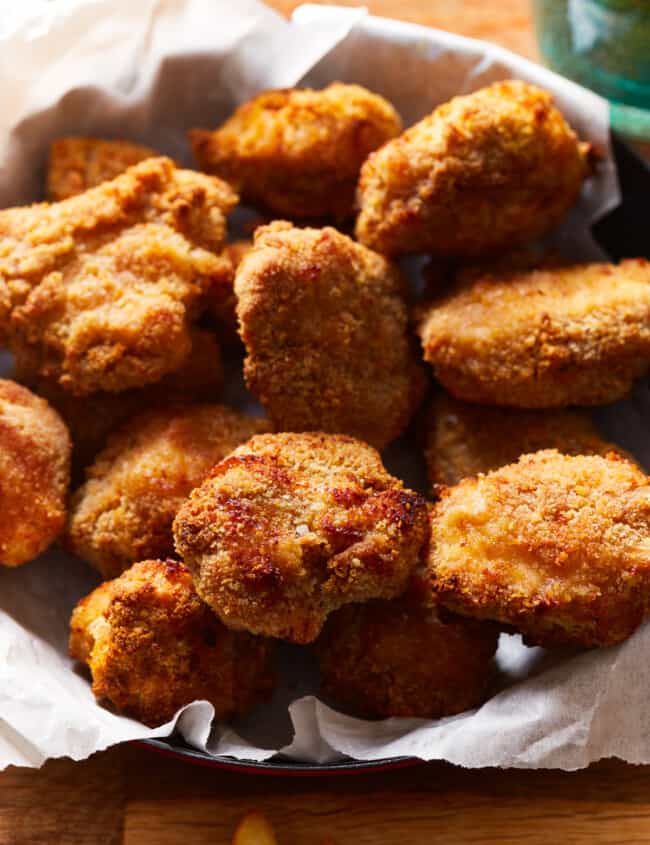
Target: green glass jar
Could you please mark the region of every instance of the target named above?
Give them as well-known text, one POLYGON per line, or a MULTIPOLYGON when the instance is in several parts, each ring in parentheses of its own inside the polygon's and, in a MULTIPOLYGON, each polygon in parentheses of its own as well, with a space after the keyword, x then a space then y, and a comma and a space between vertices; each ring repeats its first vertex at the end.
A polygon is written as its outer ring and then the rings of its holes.
POLYGON ((614 128, 631 137, 646 141, 650 140, 650 0, 534 0, 535 22, 539 46, 544 60, 551 68, 608 98, 611 105, 611 121, 614 128))

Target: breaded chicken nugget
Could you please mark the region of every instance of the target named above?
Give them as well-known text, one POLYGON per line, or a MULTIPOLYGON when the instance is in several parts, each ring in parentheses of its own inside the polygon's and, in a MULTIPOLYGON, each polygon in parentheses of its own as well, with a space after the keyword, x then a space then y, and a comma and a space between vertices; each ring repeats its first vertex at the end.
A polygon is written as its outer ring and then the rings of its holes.
POLYGON ((66 199, 114 178, 141 161, 158 155, 153 149, 124 140, 105 140, 92 137, 82 137, 74 136, 57 139, 50 145, 47 174, 47 192, 49 201, 58 201, 66 199))
POLYGON ((394 265, 333 229, 298 229, 279 221, 256 231, 254 249, 245 256, 235 278, 240 334, 246 346, 245 377, 250 390, 257 395, 278 430, 339 432, 354 435, 381 449, 402 432, 418 405, 424 389, 424 375, 418 364, 409 338, 403 279, 394 265))
POLYGON ((190 330, 207 290, 231 279, 231 263, 214 254, 222 249, 226 214, 236 202, 236 195, 220 180, 189 171, 179 170, 168 159, 148 159, 112 181, 53 205, 43 204, 0 211, 0 323, 21 369, 58 382, 66 389, 81 396, 98 391, 118 392, 152 383, 180 367, 191 351, 190 330))
POLYGON ((107 577, 117 576, 137 560, 156 555, 162 557, 173 553, 172 523, 178 509, 193 488, 199 485, 211 468, 252 435, 266 430, 266 421, 246 416, 216 404, 174 406, 147 411, 129 420, 110 437, 107 444, 87 471, 87 480, 75 493, 72 499, 65 544, 72 553, 88 561, 107 577))
POLYGON ((0 564, 14 567, 33 559, 46 549, 65 526, 66 500, 69 481, 71 444, 67 429, 60 417, 45 401, 14 382, 0 379, 0 502, 0 564))
POLYGON ((493 667, 492 660, 497 646, 498 628, 488 623, 465 619, 447 611, 431 598, 426 601, 410 592, 403 597, 389 601, 377 600, 362 604, 347 605, 330 615, 316 644, 320 664, 321 688, 337 704, 362 717, 407 717, 435 719, 456 714, 480 705, 484 701, 493 667))
MULTIPOLYGON (((152 149, 123 140, 105 140, 88 137, 57 138, 50 146, 47 181, 48 197, 51 201, 59 201, 78 194, 105 181, 111 180, 142 160, 160 155, 152 149)), ((237 321, 235 313, 236 301, 232 285, 236 268, 244 254, 252 245, 251 241, 241 240, 225 245, 221 254, 230 263, 232 272, 227 280, 221 275, 216 280, 216 284, 207 291, 206 305, 216 318, 220 331, 220 339, 228 343, 237 339, 237 321)))
POLYGON ((425 253, 440 257, 470 257, 499 252, 528 241, 556 227, 577 198, 588 171, 588 145, 580 143, 552 102, 551 94, 521 81, 502 81, 466 96, 456 97, 371 155, 361 169, 358 191, 359 214, 356 230, 357 238, 368 247, 389 255, 425 253))
POLYGON ((478 478, 467 479, 446 491, 432 513, 429 565, 432 587, 446 606, 462 614, 512 625, 524 635, 526 643, 547 646, 570 644, 589 647, 616 644, 630 635, 650 612, 650 480, 637 466, 617 456, 565 456, 552 449, 521 457, 519 461, 478 478))
POLYGON ((517 409, 487 407, 459 401, 441 391, 432 401, 427 415, 425 455, 430 482, 435 490, 438 485, 454 485, 466 477, 485 473, 516 461, 521 455, 551 448, 568 455, 591 454, 605 455, 615 451, 631 460, 635 460, 621 448, 604 440, 598 433, 588 413, 577 410, 530 411, 517 409))
MULTIPOLYGON (((48 196, 52 201, 65 199, 118 176, 136 163, 159 154, 149 148, 120 140, 104 140, 86 137, 71 137, 56 140, 50 147, 48 170, 48 196)), ((220 332, 220 340, 229 343, 237 340, 237 321, 235 313, 236 301, 233 288, 235 270, 244 254, 252 245, 252 241, 240 240, 224 246, 221 256, 231 264, 231 273, 223 272, 209 288, 206 295, 206 305, 216 318, 220 332)))
POLYGON ((606 404, 626 396, 635 378, 645 373, 650 365, 650 263, 644 259, 624 260, 620 265, 590 264, 497 276, 473 277, 461 281, 447 294, 423 309, 419 327, 425 357, 444 387, 457 398, 481 403, 532 408, 606 404))
POLYGON ((70 620, 70 656, 90 666, 93 682, 92 689, 97 699, 110 701, 118 711, 152 726, 169 721, 179 708, 198 699, 208 700, 214 707, 217 720, 225 720, 244 713, 269 696, 275 683, 272 661, 273 645, 269 640, 227 630, 197 596, 188 569, 176 561, 149 560, 136 564, 116 580, 104 583, 77 605, 70 620))
POLYGON ((283 433, 255 436, 220 463, 180 509, 174 523, 175 547, 193 573, 198 593, 229 627, 305 643, 316 638, 328 613, 344 604, 374 598, 392 598, 404 591, 428 535, 427 503, 386 471, 376 450, 349 437, 316 433, 295 434, 283 433))
POLYGON ((228 181, 240 191, 245 202, 262 205, 277 214, 292 218, 329 217, 342 218, 352 213, 355 188, 361 165, 370 153, 401 132, 401 121, 393 107, 384 99, 357 85, 334 83, 322 90, 292 89, 265 92, 242 105, 222 126, 213 132, 193 129, 189 134, 195 157, 201 168, 228 181))

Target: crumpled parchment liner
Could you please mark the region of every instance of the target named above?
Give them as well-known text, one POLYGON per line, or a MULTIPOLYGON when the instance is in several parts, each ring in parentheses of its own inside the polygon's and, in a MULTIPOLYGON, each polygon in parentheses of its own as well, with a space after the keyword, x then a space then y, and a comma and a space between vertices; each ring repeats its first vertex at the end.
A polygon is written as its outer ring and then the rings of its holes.
MULTIPOLYGON (((586 258, 599 253, 589 236, 589 225, 620 201, 615 171, 608 144, 608 108, 603 100, 544 69, 492 45, 420 27, 370 17, 362 10, 307 5, 297 10, 291 24, 254 0, 58 0, 24 0, 3 10, 0 22, 0 206, 20 204, 41 199, 47 145, 57 135, 83 133, 140 140, 183 161, 190 161, 184 130, 193 126, 215 127, 241 101, 262 88, 294 85, 301 79, 317 87, 336 79, 363 84, 391 99, 408 125, 451 96, 511 75, 552 89, 557 102, 582 137, 591 141, 603 157, 600 166, 556 240, 566 252, 586 258)), ((39 766, 48 757, 68 756, 78 760, 117 742, 139 738, 168 736, 175 727, 188 743, 209 753, 259 761, 277 754, 306 761, 331 762, 346 755, 361 760, 407 755, 443 760, 469 767, 494 766, 579 768, 598 758, 615 755, 634 763, 650 762, 650 660, 650 625, 618 647, 585 653, 524 648, 518 637, 502 635, 497 657, 499 670, 494 696, 479 710, 435 722, 399 719, 369 722, 342 715, 315 697, 318 676, 308 650, 282 645, 283 682, 271 703, 235 725, 210 728, 213 711, 207 702, 194 702, 167 724, 152 731, 95 704, 86 676, 66 655, 69 613, 76 602, 99 582, 96 574, 84 564, 54 550, 20 569, 0 571, 0 769, 9 765, 39 766)), ((600 426, 648 464, 650 448, 645 435, 650 417, 650 393, 642 383, 630 401, 596 412, 600 426)), ((404 440, 387 451, 387 465, 417 486, 423 469, 404 440)), ((239 384, 228 389, 228 401, 247 407, 251 402, 239 384)))

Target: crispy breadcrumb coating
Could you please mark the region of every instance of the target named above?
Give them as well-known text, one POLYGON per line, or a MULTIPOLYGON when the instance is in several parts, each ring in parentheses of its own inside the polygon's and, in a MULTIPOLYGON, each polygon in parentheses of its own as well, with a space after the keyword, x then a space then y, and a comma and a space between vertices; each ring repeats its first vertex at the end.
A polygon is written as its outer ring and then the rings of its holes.
POLYGON ((148 158, 159 155, 153 149, 124 140, 107 140, 90 137, 72 136, 57 139, 50 145, 47 174, 47 194, 50 201, 61 201, 114 178, 132 166, 148 158))
MULTIPOLYGON (((69 137, 58 139, 51 144, 48 165, 48 198, 52 201, 59 201, 78 194, 105 181, 109 181, 140 161, 160 155, 150 148, 122 140, 106 140, 89 137, 69 137)), ((207 291, 206 304, 216 317, 220 330, 220 339, 229 342, 237 338, 236 303, 232 286, 235 270, 247 248, 251 245, 250 241, 241 240, 225 245, 221 254, 231 264, 232 272, 228 274, 225 268, 213 287, 207 291)))
MULTIPOLYGON (((121 140, 105 140, 88 137, 69 137, 55 140, 50 147, 48 170, 48 198, 52 201, 58 201, 78 194, 105 181, 111 180, 142 160, 159 155, 153 149, 121 140)), ((230 264, 231 272, 224 271, 206 291, 206 305, 216 318, 221 341, 229 343, 237 340, 237 321, 235 313, 236 301, 233 288, 235 270, 244 254, 252 245, 251 241, 241 240, 225 245, 221 254, 230 264)))
POLYGON ((29 373, 18 373, 18 379, 46 399, 59 413, 68 427, 73 441, 73 475, 80 476, 104 445, 109 434, 129 418, 149 408, 181 402, 212 402, 218 399, 223 385, 223 368, 220 350, 213 333, 194 328, 191 333, 192 348, 189 356, 178 370, 170 373, 160 381, 145 387, 117 393, 98 392, 86 397, 78 397, 61 388, 56 382, 35 378, 29 373))
POLYGON ((33 559, 46 549, 64 527, 66 514, 66 501, 69 483, 71 443, 67 429, 60 417, 46 402, 23 387, 9 380, 0 379, 0 498, 2 505, 0 512, 0 564, 13 567, 33 559))
POLYGON ((590 264, 519 273, 462 277, 452 289, 422 310, 419 329, 425 356, 442 385, 457 398, 481 403, 533 408, 607 404, 626 396, 635 378, 645 373, 650 365, 650 262, 644 259, 629 259, 618 265, 590 264))
POLYGON ((581 143, 555 107, 549 93, 521 81, 502 81, 466 96, 454 98, 370 156, 361 169, 357 198, 360 209, 356 230, 357 238, 366 246, 389 255, 427 253, 440 257, 463 257, 484 255, 503 251, 533 239, 556 227, 576 200, 589 169, 589 146, 581 143))
POLYGON ((466 477, 485 473, 516 461, 521 455, 552 448, 567 455, 592 454, 606 455, 615 451, 631 460, 635 460, 620 447, 606 441, 599 435, 588 413, 572 409, 537 411, 482 406, 459 401, 441 391, 433 399, 427 414, 425 455, 429 479, 434 490, 440 485, 454 485, 466 477))
POLYGON ((21 369, 58 382, 68 390, 81 396, 98 391, 118 392, 152 383, 180 367, 191 351, 190 329, 207 291, 232 278, 230 262, 214 254, 222 249, 226 214, 236 202, 236 195, 220 180, 197 173, 176 169, 169 159, 148 159, 115 179, 62 202, 0 211, 0 324, 21 369))
POLYGON ((104 583, 78 604, 72 615, 70 626, 70 653, 73 658, 88 664, 92 674, 92 689, 97 699, 110 701, 119 712, 153 726, 169 721, 180 707, 204 698, 214 706, 216 718, 221 721, 245 713, 269 696, 275 683, 273 665, 273 644, 269 640, 228 630, 196 595, 189 572, 182 564, 172 560, 148 560, 134 565, 117 580, 104 583))
POLYGON ((65 542, 70 551, 91 563, 106 577, 118 576, 135 561, 154 556, 164 557, 173 553, 172 523, 178 509, 193 488, 199 485, 210 470, 237 446, 267 428, 266 421, 244 415, 217 404, 175 405, 147 411, 129 420, 110 437, 107 444, 87 471, 87 480, 75 493, 70 504, 70 515, 65 542))
POLYGON ((527 643, 551 646, 570 644, 588 647, 612 645, 630 636, 650 611, 650 480, 637 466, 617 456, 565 456, 552 449, 522 456, 518 462, 477 478, 467 479, 446 491, 432 513, 429 565, 432 588, 449 609, 479 619, 488 619, 511 625, 522 633, 527 643))
POLYGON ((403 488, 402 483, 387 473, 376 450, 349 437, 316 433, 294 434, 283 433, 256 436, 219 464, 180 509, 174 523, 175 547, 192 571, 198 592, 228 626, 306 644, 316 638, 328 613, 345 604, 373 598, 392 598, 404 591, 427 538, 427 505, 419 495, 403 488))
POLYGON ((406 717, 435 719, 456 714, 478 706, 485 700, 498 638, 498 628, 487 623, 462 618, 445 610, 435 600, 426 602, 409 593, 402 598, 347 605, 330 615, 316 644, 319 659, 322 691, 336 703, 356 715, 373 718, 406 717))
POLYGON ((369 154, 401 131, 401 121, 394 108, 383 98, 357 85, 334 83, 322 90, 290 89, 264 92, 245 103, 215 132, 197 129, 188 133, 195 157, 202 169, 215 174, 233 184, 246 202, 262 205, 274 213, 292 218, 342 218, 352 213, 356 183, 361 165, 369 154))
POLYGON ((245 256, 237 272, 235 283, 240 332, 248 353, 245 363, 246 380, 279 431, 321 431, 350 434, 381 449, 403 431, 420 402, 426 379, 417 362, 408 332, 408 316, 404 296, 404 281, 397 268, 381 256, 362 247, 332 228, 298 229, 279 221, 256 230, 254 249, 245 256))

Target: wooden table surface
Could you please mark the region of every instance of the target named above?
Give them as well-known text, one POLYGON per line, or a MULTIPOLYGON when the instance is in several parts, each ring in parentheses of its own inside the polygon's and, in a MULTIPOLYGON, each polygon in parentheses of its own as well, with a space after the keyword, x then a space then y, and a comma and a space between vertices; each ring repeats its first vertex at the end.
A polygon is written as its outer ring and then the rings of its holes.
MULTIPOLYGON (((338 845, 448 845, 558 842, 573 845, 627 845, 650 842, 650 768, 633 767, 610 761, 577 773, 506 771, 463 771, 440 763, 374 775, 299 779, 241 775, 202 768, 166 758, 138 746, 125 746, 97 755, 86 762, 50 761, 39 771, 13 769, 0 775, 0 845, 71 845, 76 842, 85 845, 218 845, 229 842, 238 819, 250 809, 262 809, 275 824, 281 845, 320 845, 327 835, 338 845)), ((536 55, 527 0, 367 0, 372 13, 427 24, 491 40, 532 57, 536 55)), ((298 4, 291 0, 275 0, 274 5, 285 13, 298 4)))

